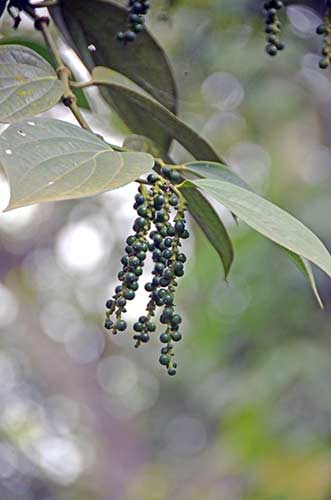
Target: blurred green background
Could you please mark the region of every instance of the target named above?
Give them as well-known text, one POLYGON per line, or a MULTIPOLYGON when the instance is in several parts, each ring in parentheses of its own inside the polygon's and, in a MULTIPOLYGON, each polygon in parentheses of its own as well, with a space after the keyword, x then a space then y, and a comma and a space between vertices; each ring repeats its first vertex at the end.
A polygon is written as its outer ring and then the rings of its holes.
MULTIPOLYGON (((331 285, 325 275, 315 272, 326 310, 321 312, 302 276, 281 250, 241 224, 236 226, 228 212, 219 207, 234 240, 237 257, 227 284, 218 258, 191 221, 193 237, 185 246, 189 259, 176 302, 184 317, 183 342, 177 347, 178 375, 170 379, 158 364, 158 341, 136 351, 128 335, 106 339, 103 328, 104 303, 114 286, 124 242, 134 218, 132 201, 135 185, 90 199, 28 207, 0 215, 0 500, 251 500, 331 500, 331 362, 331 285)), ((148 23, 170 56, 179 88, 180 116, 203 134, 245 180, 261 193, 309 225, 331 250, 330 218, 331 210, 331 73, 318 70, 319 39, 314 33, 320 21, 315 9, 299 4, 289 6, 283 15, 286 50, 273 59, 264 54, 264 28, 258 2, 235 0, 196 0, 166 2, 155 0, 148 23)), ((87 95, 94 112, 86 115, 94 128, 120 144, 126 131, 93 91, 87 95)), ((2 42, 11 37, 40 41, 25 18, 20 31, 14 33, 8 16, 1 21, 2 42)), ((85 74, 69 49, 60 41, 62 54, 80 76, 85 74)), ((132 321, 143 312, 147 296, 142 292, 129 315, 132 321)), ((61 105, 46 115, 73 121, 61 105)), ((172 154, 179 161, 187 156, 178 146, 172 154)))

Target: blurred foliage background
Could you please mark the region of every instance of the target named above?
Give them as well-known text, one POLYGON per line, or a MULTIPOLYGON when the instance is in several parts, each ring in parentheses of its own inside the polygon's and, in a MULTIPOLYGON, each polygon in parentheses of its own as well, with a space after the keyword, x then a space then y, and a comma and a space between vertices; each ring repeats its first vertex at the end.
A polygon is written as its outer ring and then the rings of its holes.
MULTIPOLYGON (((331 374, 330 283, 322 273, 315 272, 326 311, 320 311, 303 277, 280 250, 241 224, 236 227, 227 211, 220 209, 235 241, 236 259, 228 284, 224 282, 219 259, 191 222, 193 236, 185 248, 190 258, 179 292, 178 307, 184 314, 184 340, 178 348, 178 376, 169 379, 158 364, 158 342, 136 351, 126 335, 106 339, 102 328, 104 304, 114 286, 124 242, 133 220, 132 197, 135 185, 90 199, 28 207, 0 215, 0 500, 200 500, 331 500, 331 374)), ((331 75, 318 69, 319 40, 314 32, 321 19, 313 3, 289 5, 284 16, 285 51, 272 60, 264 52, 264 27, 258 2, 239 0, 155 0, 148 23, 170 56, 179 89, 180 116, 203 134, 249 184, 310 226, 331 250, 330 222, 331 204, 331 75)), ((94 90, 86 94, 93 112, 85 112, 94 129, 120 144, 127 132, 116 116, 110 113, 94 90)), ((19 32, 13 32, 9 16, 1 23, 1 43, 16 38, 42 43, 26 18, 19 32)), ((62 54, 74 68, 77 77, 87 74, 60 39, 62 54)), ((131 321, 144 310, 146 297, 143 291, 130 313, 131 321)), ((46 115, 73 121, 61 105, 46 115)), ((176 160, 187 158, 177 146, 172 153, 176 160)), ((2 199, 7 195, 3 184, 2 199)))

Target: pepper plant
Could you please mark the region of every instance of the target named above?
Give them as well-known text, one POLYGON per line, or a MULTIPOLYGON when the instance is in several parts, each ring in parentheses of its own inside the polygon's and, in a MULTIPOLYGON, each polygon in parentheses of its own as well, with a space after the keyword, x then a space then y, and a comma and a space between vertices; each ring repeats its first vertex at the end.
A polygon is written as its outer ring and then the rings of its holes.
MULTIPOLYGON (((170 64, 164 51, 145 26, 145 17, 150 7, 147 1, 130 1, 121 5, 109 0, 48 0, 38 3, 27 0, 12 0, 0 2, 0 10, 8 9, 17 28, 23 15, 28 16, 42 36, 55 61, 55 69, 39 54, 30 48, 18 44, 0 45, 0 121, 9 125, 0 137, 0 162, 10 185, 10 200, 6 211, 31 204, 95 196, 133 182, 138 185, 133 207, 138 214, 126 242, 118 277, 119 282, 112 297, 106 298, 105 329, 115 335, 128 329, 125 316, 127 302, 134 299, 143 276, 145 262, 150 258, 153 262, 152 275, 144 285, 148 295, 146 310, 134 323, 132 336, 136 347, 148 343, 152 336, 158 335, 161 345, 159 361, 172 376, 176 373, 177 364, 174 358, 174 344, 183 338, 180 331, 182 319, 175 306, 175 295, 178 281, 184 274, 184 266, 187 258, 181 247, 189 235, 186 225, 187 216, 192 216, 218 254, 227 280, 234 258, 233 244, 224 223, 209 201, 211 199, 225 206, 238 221, 243 221, 283 249, 303 273, 322 308, 311 267, 312 262, 331 277, 331 256, 317 236, 290 214, 254 192, 225 162, 206 140, 177 116, 177 90, 170 64), (132 133, 120 147, 110 144, 92 130, 81 110, 84 88, 97 86, 106 103, 123 121, 132 133), (87 81, 74 81, 70 68, 63 62, 53 34, 52 21, 89 71, 92 77, 87 81), (60 102, 70 109, 77 121, 77 126, 60 120, 35 117, 60 102), (193 161, 176 165, 171 159, 171 145, 175 140, 192 155, 193 161), (49 16, 39 16, 39 7, 49 8, 49 16), (118 83, 118 73, 124 78, 122 83, 118 83)), ((279 37, 280 24, 277 13, 283 6, 282 2, 264 2, 268 54, 274 55, 284 47, 279 37)), ((328 33, 329 28, 324 26, 319 32, 328 33)))

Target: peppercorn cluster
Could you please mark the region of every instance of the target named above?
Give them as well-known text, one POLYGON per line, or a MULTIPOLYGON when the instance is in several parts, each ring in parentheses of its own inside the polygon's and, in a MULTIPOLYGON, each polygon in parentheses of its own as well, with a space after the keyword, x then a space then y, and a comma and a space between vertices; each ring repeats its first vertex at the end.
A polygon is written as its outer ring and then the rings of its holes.
POLYGON ((316 32, 318 35, 322 36, 323 40, 322 47, 322 52, 321 50, 322 57, 319 62, 319 66, 321 69, 325 69, 329 67, 331 62, 331 0, 326 0, 326 9, 322 24, 317 27, 316 32))
POLYGON ((264 8, 265 21, 266 45, 265 49, 267 53, 271 56, 276 56, 278 52, 284 49, 285 47, 284 43, 280 39, 280 34, 282 25, 279 18, 278 13, 284 6, 283 2, 280 0, 269 0, 264 2, 263 6, 264 8))
POLYGON ((159 359, 159 363, 167 369, 169 375, 174 376, 176 372, 177 364, 174 360, 174 344, 183 338, 179 330, 183 319, 175 310, 175 295, 178 279, 184 275, 185 254, 181 251, 182 241, 189 237, 185 219, 186 205, 175 185, 183 179, 178 172, 167 167, 163 167, 160 175, 152 173, 147 178, 147 185, 141 184, 135 197, 134 207, 138 216, 134 222, 133 227, 134 233, 126 239, 125 255, 121 258, 122 269, 117 276, 121 284, 116 287, 113 297, 106 302, 106 313, 105 328, 116 334, 127 329, 127 324, 123 318, 126 308, 127 301, 134 299, 139 286, 138 282, 143 273, 143 269, 147 254, 151 257, 153 264, 152 277, 144 286, 149 295, 145 313, 133 324, 135 347, 149 342, 151 337, 157 331, 156 318, 160 312, 159 320, 162 329, 159 339, 162 345, 159 359))
POLYGON ((124 43, 133 42, 136 38, 137 34, 144 30, 145 21, 145 17, 150 7, 149 1, 145 0, 138 0, 140 1, 133 0, 129 0, 128 7, 129 12, 128 17, 128 29, 125 31, 121 31, 117 33, 117 39, 124 43))

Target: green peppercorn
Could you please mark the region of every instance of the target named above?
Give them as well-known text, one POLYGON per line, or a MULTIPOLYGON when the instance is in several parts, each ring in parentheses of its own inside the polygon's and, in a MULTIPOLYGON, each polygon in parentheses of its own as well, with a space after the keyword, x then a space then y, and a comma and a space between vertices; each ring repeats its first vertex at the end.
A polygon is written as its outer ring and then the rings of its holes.
POLYGON ((127 327, 127 323, 123 320, 119 320, 118 322, 117 320, 116 326, 117 330, 121 331, 125 331, 127 327))
POLYGON ((179 220, 178 219, 175 223, 175 232, 180 235, 182 234, 185 229, 185 225, 183 221, 179 220))
POLYGON ((141 262, 145 260, 146 258, 146 253, 144 251, 140 251, 137 255, 138 258, 141 262))
POLYGON ((178 325, 182 323, 182 319, 180 315, 178 314, 174 314, 171 319, 171 324, 174 325, 178 325))
POLYGON ((170 269, 166 269, 163 274, 163 276, 166 280, 167 279, 171 280, 173 278, 174 274, 174 272, 170 269))
MULTIPOLYGON (((144 204, 145 202, 145 197, 141 194, 137 194, 135 197, 135 201, 138 206, 144 204)), ((130 242, 129 244, 131 244, 130 242)))
POLYGON ((172 237, 175 235, 175 230, 173 226, 169 225, 168 227, 167 225, 167 236, 172 237))
POLYGON ((161 172, 161 173, 165 178, 169 179, 171 174, 171 169, 168 167, 162 167, 161 172))
POLYGON ((172 305, 173 303, 173 296, 168 293, 167 294, 163 296, 163 303, 168 306, 172 305))
POLYGON ((167 287, 169 284, 170 283, 170 279, 166 278, 162 276, 159 281, 159 284, 163 287, 167 287))
POLYGON ((177 256, 177 261, 182 262, 180 263, 185 263, 187 259, 185 255, 186 254, 180 253, 177 256))
POLYGON ((180 175, 178 171, 172 170, 170 176, 170 180, 175 184, 181 181, 182 179, 181 173, 180 175))
POLYGON ((139 33, 144 30, 144 24, 138 23, 139 24, 135 24, 133 28, 133 29, 135 33, 139 33))
POLYGON ((273 44, 269 43, 271 44, 267 44, 265 49, 268 55, 272 56, 276 56, 278 52, 277 47, 273 44))
POLYGON ((150 340, 150 338, 148 334, 149 333, 142 333, 140 336, 141 342, 146 343, 150 340))
POLYGON ((164 205, 165 201, 165 200, 164 196, 160 195, 159 195, 154 198, 154 207, 157 211, 158 210, 164 205))
POLYGON ((136 322, 133 326, 134 331, 137 332, 142 332, 144 328, 144 327, 143 323, 139 322, 136 322))
POLYGON ((128 288, 131 290, 136 291, 138 290, 139 286, 137 282, 133 282, 133 283, 128 284, 128 288))
POLYGON ((135 252, 139 252, 139 251, 143 250, 143 244, 141 242, 137 241, 134 243, 133 243, 132 247, 135 252))
POLYGON ((139 267, 136 267, 134 272, 137 277, 141 276, 143 274, 143 270, 141 266, 137 266, 139 267))
POLYGON ((110 329, 112 328, 113 324, 113 323, 110 319, 106 319, 106 320, 104 324, 105 329, 111 330, 110 329))
POLYGON ((179 203, 178 198, 175 194, 172 194, 171 199, 170 197, 169 203, 171 206, 176 207, 178 204, 179 203))
POLYGON ((125 299, 129 300, 133 300, 135 297, 135 292, 132 290, 129 289, 125 291, 124 294, 125 299))
POLYGON ((148 322, 147 325, 147 330, 150 332, 155 332, 156 330, 156 324, 152 322, 148 322))
POLYGON ((137 210, 138 215, 142 217, 146 217, 148 214, 148 210, 146 206, 141 206, 140 208, 139 206, 138 212, 137 210))
POLYGON ((124 33, 124 40, 127 42, 132 42, 134 41, 136 37, 136 33, 132 32, 134 31, 129 30, 124 33))
POLYGON ((128 272, 125 277, 125 282, 129 284, 135 282, 136 282, 137 278, 135 274, 131 272, 128 272))
POLYGON ((138 217, 135 221, 134 224, 138 229, 142 229, 147 225, 147 221, 146 218, 142 217, 138 217))
POLYGON ((126 299, 123 297, 121 297, 116 300, 116 305, 120 308, 121 308, 125 307, 126 303, 126 299))
POLYGON ((164 270, 164 266, 163 264, 158 262, 158 263, 155 264, 154 269, 155 273, 160 274, 158 275, 162 275, 162 274, 164 270))
POLYGON ((324 58, 319 61, 319 67, 322 69, 326 69, 330 64, 330 60, 328 58, 324 58))
POLYGON ((162 256, 162 251, 160 249, 156 248, 153 252, 152 257, 153 257, 153 261, 158 262, 162 256))
POLYGON ((171 335, 171 339, 175 342, 179 342, 182 338, 182 336, 180 332, 173 332, 171 335))
POLYGON ((138 257, 134 256, 133 256, 129 258, 128 262, 130 266, 134 268, 140 265, 140 261, 138 257))
POLYGON ((166 333, 162 333, 160 336, 160 339, 161 343, 169 343, 171 339, 170 335, 166 333))
POLYGON ((170 357, 168 355, 164 355, 162 354, 159 358, 159 363, 164 366, 168 366, 170 362, 170 357))
POLYGON ((148 175, 147 180, 150 184, 155 184, 158 178, 158 176, 157 175, 152 173, 148 175))
POLYGON ((167 260, 168 259, 172 256, 172 251, 168 248, 166 248, 166 249, 162 251, 162 257, 167 260))

